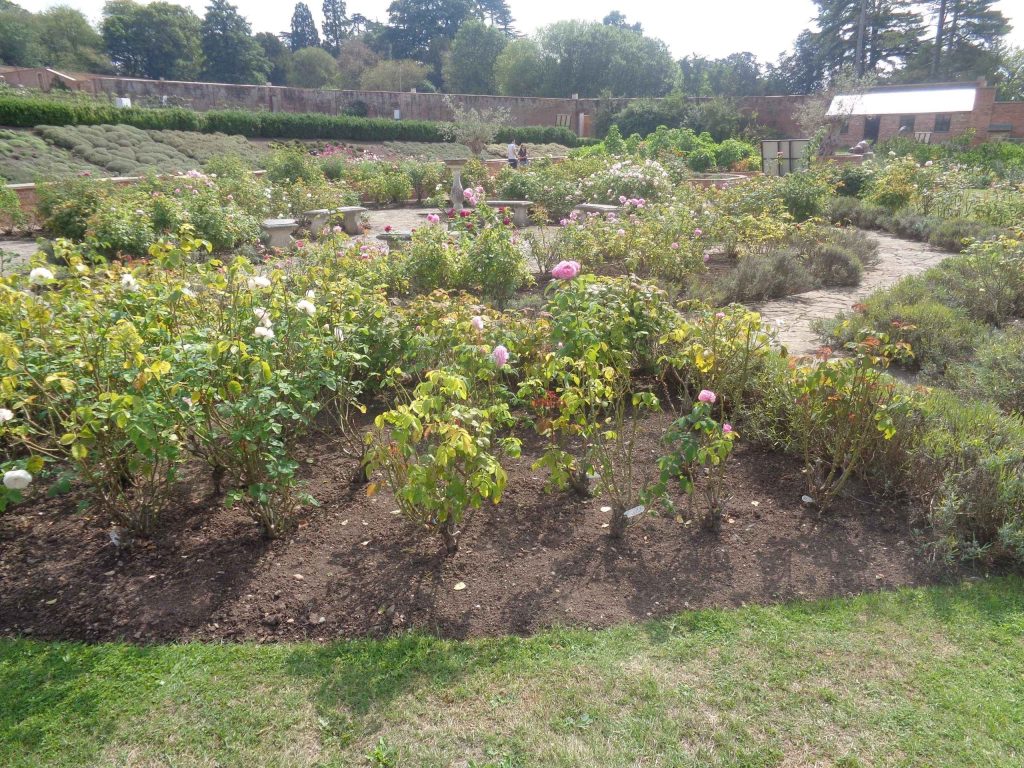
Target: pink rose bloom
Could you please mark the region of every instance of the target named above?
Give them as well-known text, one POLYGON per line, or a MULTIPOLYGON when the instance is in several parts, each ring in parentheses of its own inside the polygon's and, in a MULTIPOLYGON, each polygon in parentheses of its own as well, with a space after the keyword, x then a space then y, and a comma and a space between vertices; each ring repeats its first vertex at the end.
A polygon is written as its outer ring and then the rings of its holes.
POLYGON ((576 277, 581 272, 581 266, 577 261, 573 260, 566 261, 562 260, 552 269, 551 274, 554 278, 562 280, 570 280, 576 277))
POLYGON ((564 218, 560 220, 560 226, 564 227, 567 226, 569 222, 568 219, 564 218))
POLYGON ((623 236, 626 234, 625 230, 620 228, 620 229, 617 230, 617 235, 619 236, 623 236))
POLYGON ((730 423, 725 423, 722 428, 724 434, 728 434, 733 432, 733 428, 730 423))
POLYGON ((698 400, 699 402, 712 404, 716 402, 717 397, 714 392, 705 389, 700 392, 698 396, 698 400))
POLYGON ((678 242, 673 242, 670 246, 672 250, 678 250, 680 246, 678 242))
POLYGON ((710 259, 710 255, 705 253, 703 257, 703 261, 705 264, 709 263, 710 259))
POLYGON ((726 316, 724 312, 716 312, 715 317, 719 319, 725 318, 725 316, 726 316))
POLYGON ((435 214, 428 214, 426 218, 429 223, 434 224, 439 223, 440 219, 439 215, 435 214))
POLYGON ((484 318, 478 315, 471 318, 471 324, 474 329, 479 332, 483 331, 484 325, 484 318))
POLYGON ((335 234, 340 234, 343 232, 343 228, 339 225, 336 225, 332 227, 332 232, 335 234))
POLYGON ((469 216, 470 212, 466 210, 463 210, 459 212, 460 217, 464 218, 469 216))
POLYGON ((700 228, 696 228, 695 230, 694 228, 694 236, 697 237, 701 237, 703 233, 701 229, 700 228))
POLYGON ((297 240, 295 244, 296 247, 300 249, 304 247, 305 245, 305 241, 303 240, 297 240))
POLYGON ((492 357, 494 361, 499 368, 503 367, 507 362, 509 357, 509 353, 506 347, 502 345, 497 345, 492 352, 492 357))
POLYGON ((622 204, 626 204, 628 200, 625 196, 620 196, 619 199, 619 203, 622 204))

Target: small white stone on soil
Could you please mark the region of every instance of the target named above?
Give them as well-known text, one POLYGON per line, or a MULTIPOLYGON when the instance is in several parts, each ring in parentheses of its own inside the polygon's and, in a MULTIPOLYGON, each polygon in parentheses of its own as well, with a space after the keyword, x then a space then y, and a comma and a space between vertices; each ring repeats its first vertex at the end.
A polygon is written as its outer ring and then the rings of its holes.
POLYGON ((467 585, 464 582, 460 581, 454 585, 453 589, 456 591, 460 591, 465 590, 467 585))

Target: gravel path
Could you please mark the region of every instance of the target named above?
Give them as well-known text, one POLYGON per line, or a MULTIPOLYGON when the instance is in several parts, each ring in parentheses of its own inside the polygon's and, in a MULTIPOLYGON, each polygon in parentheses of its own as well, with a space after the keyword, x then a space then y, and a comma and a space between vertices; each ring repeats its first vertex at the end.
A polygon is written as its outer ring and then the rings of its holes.
MULTIPOLYGON (((923 244, 869 231, 868 235, 879 243, 878 262, 865 270, 861 284, 855 287, 816 290, 753 306, 766 322, 782 322, 779 332, 779 339, 793 356, 812 354, 820 347, 820 339, 809 329, 813 319, 832 317, 840 312, 849 310, 851 305, 862 300, 876 290, 891 285, 904 276, 921 272, 952 255, 923 244)), ((425 215, 434 209, 402 209, 372 210, 365 215, 370 230, 360 237, 373 240, 389 226, 396 231, 409 231, 425 224, 425 215)), ((3 265, 5 272, 24 263, 38 249, 35 240, 0 240, 0 250, 16 254, 15 258, 3 265)))
POLYGON ((751 307, 760 312, 764 321, 772 323, 780 321, 779 340, 788 350, 791 355, 813 355, 821 346, 821 340, 810 329, 811 322, 816 319, 833 317, 840 312, 848 311, 854 303, 861 301, 876 290, 890 286, 904 276, 920 273, 954 254, 936 249, 929 245, 868 231, 867 235, 879 243, 878 262, 865 269, 861 284, 855 287, 822 289, 794 295, 751 307))
POLYGON ((0 240, 0 249, 3 253, 4 258, 2 266, 2 273, 6 274, 26 264, 31 256, 37 252, 38 248, 35 239, 12 239, 10 240, 0 240))

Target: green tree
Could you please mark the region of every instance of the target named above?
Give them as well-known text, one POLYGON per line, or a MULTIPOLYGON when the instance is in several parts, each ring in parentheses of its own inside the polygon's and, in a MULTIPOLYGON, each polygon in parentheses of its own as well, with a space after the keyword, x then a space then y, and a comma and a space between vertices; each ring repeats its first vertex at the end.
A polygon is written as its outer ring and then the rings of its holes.
POLYGON ((38 41, 38 26, 36 16, 7 0, 0 0, 0 63, 13 66, 39 66, 42 62, 42 54, 38 41))
POLYGON ((38 39, 44 61, 48 66, 62 70, 82 72, 108 72, 111 64, 104 53, 104 40, 81 12, 70 7, 61 5, 50 8, 37 16, 38 39))
POLYGON ((499 28, 507 34, 511 34, 514 20, 506 0, 474 0, 473 7, 473 13, 480 21, 487 21, 491 25, 499 28))
POLYGON ((640 33, 643 31, 640 23, 629 24, 625 15, 619 11, 615 10, 606 15, 602 20, 602 24, 615 27, 634 31, 640 33))
POLYGON ((118 72, 133 77, 186 80, 195 79, 200 74, 202 53, 200 38, 201 20, 189 9, 172 3, 159 1, 144 5, 128 0, 112 0, 105 5, 101 30, 108 54, 118 72))
POLYGON ((537 35, 545 65, 545 79, 544 96, 565 96, 575 92, 584 97, 595 97, 606 91, 613 96, 662 96, 670 90, 678 69, 663 42, 626 29, 592 22, 562 21, 541 29, 537 35))
POLYGON ((431 70, 428 66, 412 60, 385 60, 379 62, 362 73, 360 80, 360 89, 374 91, 406 91, 414 87, 419 88, 431 70))
POLYGON ((378 63, 380 58, 375 51, 360 38, 350 37, 342 43, 337 57, 338 67, 338 83, 341 88, 353 90, 360 88, 360 81, 363 73, 378 63))
POLYGON ((930 74, 934 80, 973 79, 980 76, 993 74, 998 66, 1001 43, 1011 27, 1005 16, 994 7, 995 0, 939 0, 934 5, 936 20, 936 35, 924 53, 931 59, 930 74))
POLYGON ((310 47, 298 51, 293 54, 287 84, 294 87, 319 89, 326 86, 334 81, 338 73, 338 65, 336 61, 328 52, 321 48, 310 47))
POLYGON ((511 41, 496 59, 494 69, 494 77, 497 92, 502 95, 513 96, 538 96, 543 94, 546 66, 539 44, 533 40, 525 39, 511 41))
POLYGON ((388 7, 389 20, 384 39, 395 58, 410 58, 439 64, 438 51, 435 42, 439 39, 451 41, 462 24, 473 12, 473 0, 394 0, 388 7))
POLYGON ((494 71, 496 60, 508 43, 508 36, 498 29, 484 24, 476 20, 471 20, 462 25, 455 37, 451 47, 444 59, 443 72, 445 87, 451 93, 484 94, 494 93, 496 88, 494 71))
POLYGON ((1024 48, 1008 48, 1004 52, 995 77, 995 82, 998 89, 998 99, 1006 101, 1024 101, 1024 48))
POLYGON ((206 11, 201 27, 201 42, 204 61, 203 77, 209 81, 229 83, 265 83, 270 66, 259 43, 252 37, 251 28, 247 20, 238 13, 237 8, 225 0, 212 0, 206 11))
POLYGON ((733 53, 722 59, 709 59, 696 55, 682 58, 679 62, 680 72, 680 88, 687 96, 721 96, 735 98, 763 93, 764 86, 761 67, 754 55, 748 52, 733 53))
POLYGON ((290 49, 294 52, 307 48, 320 46, 320 39, 318 31, 310 10, 307 4, 299 1, 295 6, 291 21, 291 30, 288 37, 290 49))
POLYGON ((344 0, 323 0, 322 10, 324 15, 323 30, 323 46, 335 56, 339 54, 343 41, 349 36, 351 23, 346 14, 346 5, 344 0))
POLYGON ((271 84, 281 86, 288 84, 292 61, 292 54, 288 47, 279 36, 269 32, 257 33, 254 38, 261 47, 264 55, 270 66, 267 78, 271 84))
POLYGON ((810 43, 815 47, 824 72, 831 74, 850 66, 858 76, 866 73, 898 68, 910 57, 919 51, 924 29, 922 17, 909 0, 815 0, 818 10, 816 22, 820 32, 812 33, 810 43), (861 24, 863 3, 863 29, 861 24))

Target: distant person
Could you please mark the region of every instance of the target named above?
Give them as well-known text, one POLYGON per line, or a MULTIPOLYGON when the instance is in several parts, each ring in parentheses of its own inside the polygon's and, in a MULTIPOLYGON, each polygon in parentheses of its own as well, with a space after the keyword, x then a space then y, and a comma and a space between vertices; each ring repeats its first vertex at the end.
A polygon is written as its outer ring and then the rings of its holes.
POLYGON ((518 154, 517 141, 513 138, 507 148, 507 156, 509 165, 513 168, 518 168, 518 154))
POLYGON ((529 162, 526 146, 524 142, 519 145, 518 156, 518 165, 522 167, 526 166, 529 162))

